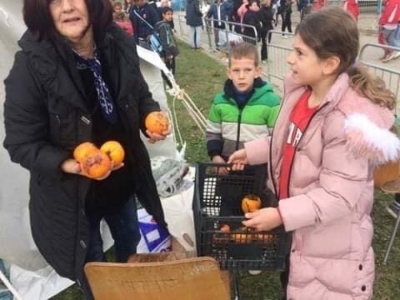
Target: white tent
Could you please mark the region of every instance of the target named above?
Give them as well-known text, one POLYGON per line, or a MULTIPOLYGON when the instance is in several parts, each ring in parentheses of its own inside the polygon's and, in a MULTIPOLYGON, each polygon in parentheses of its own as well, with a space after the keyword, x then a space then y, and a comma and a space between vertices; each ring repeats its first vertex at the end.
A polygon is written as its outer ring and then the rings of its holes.
MULTIPOLYGON (((0 258, 11 265, 11 281, 12 285, 23 299, 35 300, 48 299, 73 283, 69 280, 58 276, 54 271, 44 260, 38 251, 31 236, 28 207, 28 172, 16 164, 11 163, 9 157, 4 148, 0 147, 0 210, 0 258)), ((0 5, 0 111, 1 124, 3 124, 3 104, 5 96, 3 81, 10 69, 13 62, 14 53, 17 49, 17 41, 25 30, 22 18, 22 0, 1 0, 0 5)), ((138 47, 142 72, 149 86, 155 100, 159 102, 163 110, 169 110, 160 71, 165 66, 157 54, 138 47)), ((190 211, 193 190, 192 188, 177 197, 167 202, 182 207, 186 205, 188 212, 185 216, 173 210, 165 210, 167 222, 169 218, 176 220, 182 217, 182 222, 192 222, 190 211), (178 205, 172 202, 179 201, 178 205)), ((174 157, 176 156, 177 150, 172 134, 167 140, 153 145, 148 145, 149 152, 152 157, 160 155, 174 157)), ((105 234, 105 248, 112 244, 109 235, 105 234)), ((4 140, 4 126, 0 126, 0 142, 4 140)), ((170 233, 177 237, 182 236, 182 232, 172 232, 170 223, 170 233)), ((189 236, 193 236, 193 232, 189 232, 189 236)), ((0 277, 0 285, 2 281, 0 277)))

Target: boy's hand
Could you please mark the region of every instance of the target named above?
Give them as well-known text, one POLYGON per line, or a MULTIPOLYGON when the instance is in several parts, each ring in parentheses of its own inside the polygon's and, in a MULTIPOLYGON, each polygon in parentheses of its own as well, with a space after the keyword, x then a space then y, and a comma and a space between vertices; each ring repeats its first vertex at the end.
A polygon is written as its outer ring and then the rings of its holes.
POLYGON ((245 149, 241 149, 236 151, 230 156, 228 160, 228 164, 233 164, 232 169, 233 170, 243 170, 246 164, 248 164, 247 154, 246 153, 245 149))
MULTIPOLYGON (((212 161, 214 163, 222 164, 226 164, 226 162, 221 156, 217 155, 215 156, 213 156, 212 161)), ((229 173, 227 169, 222 167, 219 167, 215 169, 217 171, 219 175, 227 175, 229 173)))

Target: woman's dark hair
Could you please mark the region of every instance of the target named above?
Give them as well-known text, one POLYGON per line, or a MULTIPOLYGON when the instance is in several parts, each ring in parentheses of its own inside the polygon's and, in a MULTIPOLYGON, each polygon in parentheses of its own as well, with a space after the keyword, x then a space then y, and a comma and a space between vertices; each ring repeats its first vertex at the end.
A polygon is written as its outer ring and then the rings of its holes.
MULTIPOLYGON (((47 37, 53 39, 58 36, 50 13, 50 4, 51 0, 24 0, 23 9, 23 16, 25 24, 37 40, 47 37)), ((84 0, 87 6, 90 22, 92 25, 95 36, 100 36, 104 31, 112 22, 112 15, 113 9, 109 0, 84 0)))
POLYGON ((359 50, 359 33, 357 25, 353 17, 348 13, 339 7, 333 6, 308 15, 296 28, 295 33, 300 36, 306 45, 315 51, 316 55, 321 59, 325 59, 335 56, 339 58, 340 62, 337 72, 338 75, 344 72, 348 73, 350 80, 350 85, 361 95, 369 99, 375 103, 393 109, 394 105, 394 94, 387 89, 382 79, 372 75, 363 67, 357 65, 356 61, 359 50))

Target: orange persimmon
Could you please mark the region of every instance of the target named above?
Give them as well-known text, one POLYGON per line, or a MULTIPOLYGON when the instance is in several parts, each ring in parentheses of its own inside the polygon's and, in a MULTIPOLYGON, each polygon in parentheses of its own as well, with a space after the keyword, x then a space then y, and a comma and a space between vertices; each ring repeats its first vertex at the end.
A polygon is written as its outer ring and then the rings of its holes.
POLYGON ((246 195, 242 200, 241 204, 241 208, 244 213, 253 212, 254 212, 260 209, 262 204, 261 201, 260 197, 259 197, 255 195, 246 195))
POLYGON ((96 150, 97 148, 93 143, 87 142, 83 142, 76 147, 73 152, 73 157, 79 162, 80 162, 94 149, 96 150))
POLYGON ((119 142, 115 141, 107 141, 101 146, 100 150, 106 154, 114 164, 114 167, 120 165, 123 161, 125 156, 125 152, 122 146, 119 142))
POLYGON ((152 112, 146 117, 145 121, 145 125, 146 129, 152 133, 156 133, 161 134, 166 131, 168 130, 169 124, 169 120, 168 118, 163 112, 159 111, 154 111, 156 112, 152 112))

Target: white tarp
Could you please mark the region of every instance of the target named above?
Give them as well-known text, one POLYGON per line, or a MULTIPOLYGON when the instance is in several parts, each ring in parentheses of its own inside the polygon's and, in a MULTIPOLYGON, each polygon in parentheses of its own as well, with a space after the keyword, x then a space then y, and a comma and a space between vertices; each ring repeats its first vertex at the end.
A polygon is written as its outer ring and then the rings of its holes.
MULTIPOLYGON (((45 261, 37 250, 33 242, 30 231, 28 206, 28 172, 18 165, 11 163, 8 155, 2 146, 0 148, 0 258, 12 264, 11 269, 11 282, 21 295, 23 299, 36 300, 47 299, 73 283, 69 280, 59 277, 45 261)), ((12 66, 14 54, 17 49, 17 41, 21 36, 25 29, 22 19, 22 0, 0 0, 0 121, 3 125, 3 103, 5 96, 3 81, 12 66)), ((168 108, 160 69, 165 67, 158 55, 140 48, 138 52, 141 59, 141 70, 153 94, 154 99, 158 101, 163 109, 168 108)), ((193 187, 178 196, 172 197, 172 201, 163 201, 163 205, 166 212, 166 220, 177 217, 175 213, 177 205, 187 209, 186 215, 179 214, 186 227, 192 228, 191 203, 193 192, 193 187)), ((166 140, 153 145, 148 145, 149 152, 152 157, 160 155, 175 157, 176 153, 176 147, 172 135, 166 140)), ((109 247, 111 243, 110 235, 105 232, 105 247, 109 247)), ((0 143, 4 138, 4 126, 0 125, 0 143)), ((174 232, 180 241, 184 242, 180 237, 184 232, 174 232)), ((193 237, 194 233, 190 230, 189 235, 193 237)))

